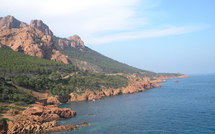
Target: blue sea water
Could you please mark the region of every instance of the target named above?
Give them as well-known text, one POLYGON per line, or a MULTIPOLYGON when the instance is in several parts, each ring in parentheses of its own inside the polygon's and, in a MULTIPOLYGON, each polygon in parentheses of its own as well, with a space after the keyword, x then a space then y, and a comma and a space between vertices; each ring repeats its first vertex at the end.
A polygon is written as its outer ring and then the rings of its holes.
POLYGON ((90 123, 90 125, 76 129, 75 131, 65 132, 61 132, 57 134, 130 134, 215 134, 215 75, 192 75, 188 78, 180 79, 177 84, 173 80, 169 80, 165 83, 160 83, 164 87, 146 90, 140 93, 123 95, 103 98, 105 99, 96 101, 72 103, 60 105, 62 107, 68 107, 77 111, 77 117, 59 121, 62 124, 68 124, 86 122, 90 123))

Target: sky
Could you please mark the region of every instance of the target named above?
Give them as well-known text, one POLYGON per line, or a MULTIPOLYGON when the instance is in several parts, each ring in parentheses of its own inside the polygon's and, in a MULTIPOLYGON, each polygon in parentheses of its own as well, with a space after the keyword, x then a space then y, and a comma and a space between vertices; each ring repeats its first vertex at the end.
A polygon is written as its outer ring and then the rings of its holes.
POLYGON ((85 45, 107 56, 119 61, 139 68, 156 72, 178 72, 188 74, 196 74, 215 73, 215 0, 36 0, 0 0, 0 16, 3 17, 9 15, 11 15, 18 19, 27 23, 34 19, 40 19, 47 24, 56 36, 63 37, 68 37, 75 34, 79 35, 85 43, 85 45))

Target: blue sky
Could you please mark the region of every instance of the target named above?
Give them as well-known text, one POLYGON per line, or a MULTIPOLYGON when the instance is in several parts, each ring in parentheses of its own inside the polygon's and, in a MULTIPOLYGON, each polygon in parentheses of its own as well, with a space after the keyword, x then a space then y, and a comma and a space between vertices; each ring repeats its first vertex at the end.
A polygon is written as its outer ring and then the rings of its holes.
POLYGON ((195 73, 215 73, 215 7, 215 0, 89 0, 37 0, 37 2, 30 0, 1 0, 0 9, 1 9, 0 16, 13 15, 18 19, 28 23, 33 19, 42 19, 51 28, 55 35, 62 37, 67 37, 74 34, 77 34, 81 36, 87 46, 107 56, 132 66, 157 72, 179 72, 188 74, 195 73))

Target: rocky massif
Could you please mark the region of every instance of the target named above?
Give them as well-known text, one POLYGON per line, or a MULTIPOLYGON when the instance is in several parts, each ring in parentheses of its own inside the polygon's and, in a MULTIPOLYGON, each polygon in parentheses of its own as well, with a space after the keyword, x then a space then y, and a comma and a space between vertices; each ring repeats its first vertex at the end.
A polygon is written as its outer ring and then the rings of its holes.
POLYGON ((63 48, 68 47, 75 47, 80 46, 84 47, 84 45, 83 41, 81 41, 80 37, 76 35, 72 36, 67 39, 59 39, 54 36, 53 33, 46 24, 42 23, 44 22, 40 20, 32 20, 29 25, 25 23, 18 20, 12 16, 7 16, 5 17, 0 19, 0 46, 4 45, 9 47, 15 51, 22 52, 29 55, 52 60, 68 64, 72 61, 65 55, 60 52, 55 45, 58 45, 63 48))
MULTIPOLYGON (((38 97, 37 92, 27 89, 21 89, 24 90, 29 90, 28 93, 30 93, 37 98, 43 98, 44 103, 32 105, 22 112, 18 110, 11 110, 6 114, 15 116, 12 121, 4 121, 0 122, 0 133, 7 134, 24 133, 22 134, 53 132, 67 130, 72 130, 78 127, 88 125, 88 123, 83 123, 76 125, 68 125, 60 126, 56 120, 73 117, 76 115, 76 111, 69 109, 63 109, 53 105, 62 103, 78 101, 93 101, 108 96, 140 92, 150 88, 160 87, 157 83, 166 79, 187 77, 184 75, 178 74, 173 76, 165 75, 160 75, 156 73, 135 68, 129 66, 118 62, 104 56, 86 47, 81 39, 78 35, 70 36, 68 39, 56 37, 46 24, 45 24, 40 20, 32 20, 29 25, 16 19, 12 16, 7 16, 3 18, 0 18, 0 47, 8 47, 15 51, 24 53, 29 55, 47 59, 67 64, 74 64, 82 70, 97 72, 108 73, 107 76, 112 75, 122 76, 128 78, 128 85, 123 87, 112 89, 114 88, 102 88, 99 90, 90 89, 92 90, 81 90, 84 92, 75 92, 75 90, 71 90, 70 94, 55 96, 51 96, 38 97), (63 50, 69 50, 68 53, 63 50), (151 76, 150 78, 145 76, 151 76)), ((62 77, 61 81, 68 79, 76 73, 67 74, 68 77, 62 77)), ((51 75, 46 77, 51 81, 59 82, 57 78, 53 80, 49 79, 51 75)), ((59 74, 58 70, 52 74, 59 74)), ((34 74, 28 74, 30 78, 34 74)), ((61 83, 61 87, 66 86, 61 83)), ((17 86, 17 90, 22 88, 17 86)), ((43 74, 35 74, 38 75, 45 75, 43 74)), ((13 84, 13 81, 9 82, 13 84)))
POLYGON ((49 27, 45 24, 44 24, 42 20, 33 20, 28 24, 18 20, 12 16, 7 16, 5 17, 0 17, 0 47, 6 46, 9 47, 15 51, 22 52, 29 55, 47 59, 68 64, 72 64, 79 67, 80 69, 94 72, 117 73, 133 73, 142 72, 146 73, 144 70, 138 69, 111 59, 85 46, 84 42, 81 39, 78 35, 74 35, 67 38, 62 38, 55 36, 49 27))

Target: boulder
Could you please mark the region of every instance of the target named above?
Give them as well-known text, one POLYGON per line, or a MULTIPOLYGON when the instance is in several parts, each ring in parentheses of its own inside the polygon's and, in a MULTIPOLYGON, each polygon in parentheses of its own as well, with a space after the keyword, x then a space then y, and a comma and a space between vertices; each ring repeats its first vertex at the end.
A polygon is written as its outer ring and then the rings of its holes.
POLYGON ((47 104, 61 104, 61 101, 57 98, 59 97, 50 96, 52 97, 48 97, 47 102, 47 104))

